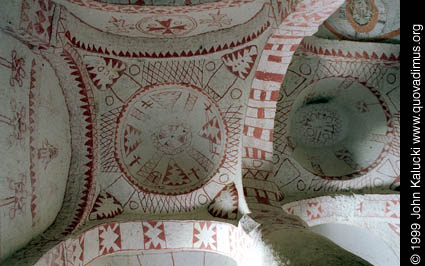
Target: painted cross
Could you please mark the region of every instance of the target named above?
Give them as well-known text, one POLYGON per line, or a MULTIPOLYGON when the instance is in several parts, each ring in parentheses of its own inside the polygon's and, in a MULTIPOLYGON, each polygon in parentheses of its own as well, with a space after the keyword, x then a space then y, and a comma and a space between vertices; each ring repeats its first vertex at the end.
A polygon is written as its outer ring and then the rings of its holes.
POLYGON ((162 30, 162 34, 174 34, 176 30, 177 32, 186 29, 186 25, 180 24, 182 25, 176 25, 172 26, 172 18, 170 18, 166 20, 154 20, 157 22, 157 26, 151 25, 148 26, 148 30, 151 32, 161 32, 162 30))

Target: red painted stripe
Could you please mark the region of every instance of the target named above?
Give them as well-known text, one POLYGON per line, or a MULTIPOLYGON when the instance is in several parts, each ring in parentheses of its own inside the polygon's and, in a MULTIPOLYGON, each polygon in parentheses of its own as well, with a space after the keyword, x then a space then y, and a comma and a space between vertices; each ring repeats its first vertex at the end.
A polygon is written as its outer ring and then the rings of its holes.
POLYGON ((260 139, 262 134, 263 129, 261 128, 255 128, 253 133, 254 137, 260 139))
POLYGON ((269 138, 269 142, 272 142, 273 141, 273 137, 274 131, 272 131, 270 130, 269 138))
POLYGON ((246 157, 244 158, 250 158, 249 153, 249 149, 247 146, 245 149, 246 157))
POLYGON ((296 45, 292 45, 290 49, 290 51, 295 51, 297 49, 298 45, 299 44, 294 44, 296 45))
POLYGON ((263 90, 252 88, 250 92, 250 94, 249 98, 258 101, 277 101, 279 93, 279 90, 263 90), (260 93, 259 97, 254 95, 258 95, 258 91, 260 93), (269 95, 267 94, 269 91, 269 95))
POLYGON ((266 154, 267 153, 263 150, 258 150, 261 151, 261 157, 259 157, 263 160, 265 160, 266 154))
POLYGON ((267 50, 272 50, 273 44, 269 43, 266 44, 264 49, 267 50))
POLYGON ((268 61, 280 63, 282 59, 282 56, 269 55, 268 57, 268 61))
POLYGON ((252 99, 256 99, 254 98, 255 90, 257 89, 251 89, 249 98, 252 99))
MULTIPOLYGON (((258 117, 254 116, 246 115, 247 119, 248 118, 258 119, 258 117)), ((274 120, 274 118, 261 118, 261 120, 274 120)))
POLYGON ((248 126, 246 125, 244 125, 243 134, 246 135, 247 135, 248 130, 248 126))
POLYGON ((255 78, 260 79, 258 80, 268 81, 272 81, 276 82, 281 83, 283 79, 283 75, 282 74, 270 73, 259 71, 258 70, 255 74, 255 78))
POLYGON ((265 101, 266 97, 266 93, 267 95, 266 91, 262 90, 264 91, 261 91, 260 96, 260 101, 265 101))
POLYGON ((258 153, 256 148, 252 148, 252 151, 253 153, 251 158, 258 159, 258 153))
POLYGON ((265 112, 264 108, 259 108, 257 111, 257 117, 260 118, 264 118, 265 116, 265 112))
POLYGON ((279 92, 277 89, 276 91, 272 91, 271 94, 270 100, 272 101, 276 101, 278 100, 279 92))

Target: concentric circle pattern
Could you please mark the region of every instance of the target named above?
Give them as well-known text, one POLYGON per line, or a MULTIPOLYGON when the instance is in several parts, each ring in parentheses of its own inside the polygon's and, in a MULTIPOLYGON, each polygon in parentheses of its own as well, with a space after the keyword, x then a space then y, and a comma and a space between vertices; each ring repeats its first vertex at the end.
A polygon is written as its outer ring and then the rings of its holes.
POLYGON ((120 115, 116 134, 115 149, 115 154, 121 168, 129 180, 141 189, 145 191, 163 194, 180 194, 189 192, 203 185, 213 176, 223 160, 225 143, 226 127, 219 109, 212 99, 196 87, 185 85, 165 84, 145 88, 135 94, 124 106, 120 115))

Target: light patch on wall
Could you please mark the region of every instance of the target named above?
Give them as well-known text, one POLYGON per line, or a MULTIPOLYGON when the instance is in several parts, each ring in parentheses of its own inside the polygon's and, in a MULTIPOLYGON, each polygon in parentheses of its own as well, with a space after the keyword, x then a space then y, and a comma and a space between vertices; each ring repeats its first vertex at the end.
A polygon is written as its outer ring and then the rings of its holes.
POLYGON ((376 266, 395 266, 400 265, 400 259, 394 254, 392 250, 384 241, 361 228, 350 225, 328 223, 330 224, 323 224, 311 227, 312 231, 313 231, 329 239, 343 248, 366 260, 376 266))

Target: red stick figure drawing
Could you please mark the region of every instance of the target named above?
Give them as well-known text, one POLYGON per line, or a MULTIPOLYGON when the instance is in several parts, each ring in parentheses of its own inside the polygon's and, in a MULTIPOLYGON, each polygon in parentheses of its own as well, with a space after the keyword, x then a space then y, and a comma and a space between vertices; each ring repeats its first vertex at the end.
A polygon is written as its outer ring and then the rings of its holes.
POLYGON ((4 66, 5 67, 11 69, 11 76, 9 82, 12 87, 14 87, 16 82, 18 83, 19 87, 22 87, 23 83, 23 78, 25 78, 25 73, 24 66, 25 60, 21 57, 18 58, 16 50, 13 50, 11 54, 11 61, 8 61, 7 59, 0 57, 0 65, 4 66))
POLYGON ((3 123, 7 125, 12 129, 12 133, 9 136, 8 142, 10 146, 15 145, 19 145, 24 148, 25 140, 25 134, 27 130, 26 120, 26 111, 24 106, 18 107, 15 100, 13 99, 9 102, 12 110, 12 115, 11 117, 1 114, 0 115, 0 124, 3 123))
POLYGON ((57 148, 50 144, 47 139, 45 139, 42 144, 42 147, 38 149, 38 158, 44 165, 44 169, 46 169, 48 165, 53 159, 57 157, 57 148))
POLYGON ((15 217, 17 213, 23 214, 25 210, 26 200, 28 194, 25 188, 26 178, 25 174, 20 174, 20 180, 18 181, 10 180, 9 178, 9 188, 13 195, 5 198, 0 198, 0 207, 9 206, 10 206, 9 212, 9 216, 12 221, 15 217))

